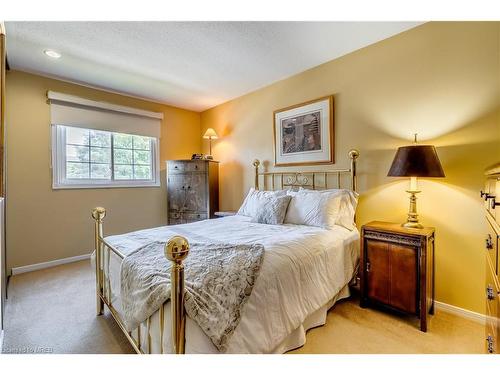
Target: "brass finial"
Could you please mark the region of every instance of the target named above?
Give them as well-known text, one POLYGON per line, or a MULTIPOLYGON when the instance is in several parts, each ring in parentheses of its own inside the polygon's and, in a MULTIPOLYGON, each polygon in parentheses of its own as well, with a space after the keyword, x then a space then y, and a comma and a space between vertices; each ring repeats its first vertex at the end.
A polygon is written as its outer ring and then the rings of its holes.
POLYGON ((180 262, 184 260, 187 256, 189 252, 190 245, 187 239, 181 236, 174 236, 168 240, 165 246, 165 255, 168 260, 175 262, 180 262))
POLYGON ((92 211, 92 218, 99 221, 103 219, 106 215, 106 209, 102 207, 95 207, 92 211))
POLYGON ((355 149, 351 149, 348 154, 351 160, 352 159, 357 159, 359 156, 359 151, 355 149))
POLYGON ((256 158, 253 162, 253 166, 256 167, 258 167, 260 165, 260 161, 257 159, 256 158))

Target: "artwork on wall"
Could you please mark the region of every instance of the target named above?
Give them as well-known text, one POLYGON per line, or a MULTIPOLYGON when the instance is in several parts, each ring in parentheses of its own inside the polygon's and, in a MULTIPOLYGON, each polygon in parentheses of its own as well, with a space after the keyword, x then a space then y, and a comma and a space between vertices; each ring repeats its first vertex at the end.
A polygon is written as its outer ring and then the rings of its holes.
POLYGON ((274 111, 274 140, 275 166, 309 165, 320 164, 330 164, 334 162, 333 96, 329 96, 274 111))

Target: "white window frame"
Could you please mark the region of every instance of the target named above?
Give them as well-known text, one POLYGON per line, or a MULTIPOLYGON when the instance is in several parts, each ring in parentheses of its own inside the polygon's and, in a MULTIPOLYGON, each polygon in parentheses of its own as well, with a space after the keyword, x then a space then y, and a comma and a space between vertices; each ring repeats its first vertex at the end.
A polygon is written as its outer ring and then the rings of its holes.
MULTIPOLYGON (((151 147, 152 159, 151 167, 152 177, 150 180, 136 180, 90 179, 66 179, 66 126, 62 125, 52 125, 52 161, 53 189, 75 189, 116 188, 139 187, 157 187, 161 186, 159 165, 160 167, 159 152, 159 138, 152 137, 151 147)), ((114 169, 113 161, 110 168, 114 169)), ((90 128, 84 128, 82 129, 95 130, 90 128)), ((118 132, 108 131, 115 134, 118 132)), ((134 135, 134 134, 123 133, 123 134, 134 135)))

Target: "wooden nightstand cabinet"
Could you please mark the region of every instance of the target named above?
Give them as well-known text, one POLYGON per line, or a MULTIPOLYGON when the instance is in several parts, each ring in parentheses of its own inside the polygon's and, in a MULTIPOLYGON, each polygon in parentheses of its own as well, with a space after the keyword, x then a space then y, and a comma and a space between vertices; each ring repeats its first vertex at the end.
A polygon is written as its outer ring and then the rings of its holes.
POLYGON ((371 304, 384 306, 397 311, 417 315, 420 319, 420 331, 427 332, 427 316, 434 313, 434 228, 412 229, 403 227, 399 224, 374 221, 363 226, 361 232, 361 300, 360 305, 364 307, 371 304))

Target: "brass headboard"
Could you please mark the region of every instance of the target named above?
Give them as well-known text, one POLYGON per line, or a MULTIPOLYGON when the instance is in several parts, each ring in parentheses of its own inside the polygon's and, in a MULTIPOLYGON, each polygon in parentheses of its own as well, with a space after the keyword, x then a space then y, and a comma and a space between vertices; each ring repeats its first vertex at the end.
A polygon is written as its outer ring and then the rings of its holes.
POLYGON ((262 181, 262 187, 269 190, 284 189, 306 188, 316 190, 320 190, 332 188, 342 188, 343 176, 349 176, 350 189, 357 192, 357 181, 356 164, 359 153, 356 149, 351 149, 348 154, 350 161, 350 168, 346 169, 340 169, 320 171, 298 171, 266 172, 259 172, 260 162, 258 159, 254 160, 253 165, 255 168, 255 189, 259 190, 262 181))

